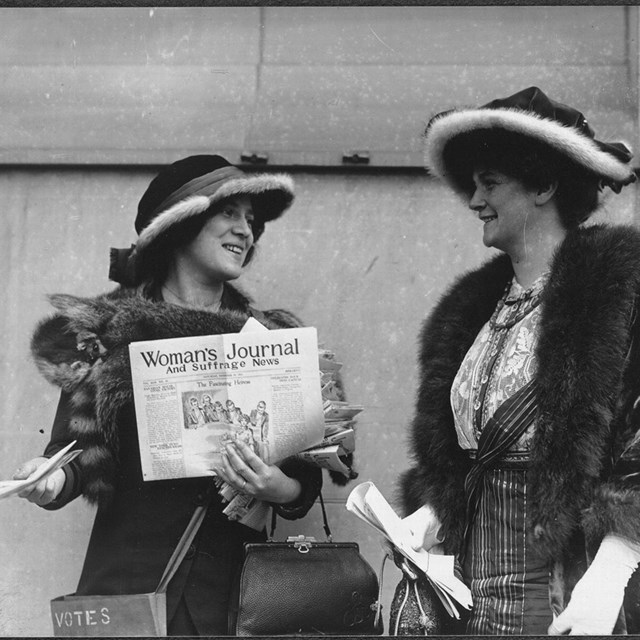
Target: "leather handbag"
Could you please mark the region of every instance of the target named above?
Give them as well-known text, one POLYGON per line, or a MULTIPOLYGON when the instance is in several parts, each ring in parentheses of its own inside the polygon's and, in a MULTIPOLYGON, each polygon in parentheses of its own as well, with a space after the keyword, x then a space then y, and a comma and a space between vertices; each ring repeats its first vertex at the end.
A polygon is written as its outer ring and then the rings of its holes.
POLYGON ((245 555, 229 614, 229 635, 245 636, 302 634, 321 635, 376 635, 382 633, 379 586, 375 572, 359 552, 358 544, 354 542, 333 542, 328 525, 324 503, 320 498, 327 542, 320 542, 302 535, 288 538, 286 542, 272 542, 275 526, 275 511, 272 517, 271 536, 266 543, 245 543, 245 555))
POLYGON ((144 636, 161 637, 167 635, 166 603, 166 588, 185 556, 201 524, 206 512, 207 506, 198 506, 195 511, 186 529, 170 559, 155 591, 150 593, 125 595, 88 595, 78 596, 74 594, 62 596, 54 599, 50 602, 54 637, 101 637, 144 636))

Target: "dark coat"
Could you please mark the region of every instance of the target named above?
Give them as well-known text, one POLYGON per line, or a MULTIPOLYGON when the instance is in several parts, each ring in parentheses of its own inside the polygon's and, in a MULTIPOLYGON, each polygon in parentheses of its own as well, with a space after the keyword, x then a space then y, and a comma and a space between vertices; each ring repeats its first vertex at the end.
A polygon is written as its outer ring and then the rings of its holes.
MULTIPOLYGON (((568 569, 563 586, 566 604, 571 589, 584 570, 584 542, 592 553, 607 532, 640 541, 640 418, 636 405, 640 395, 640 323, 636 321, 640 288, 640 233, 631 227, 608 227, 599 225, 569 233, 553 259, 549 282, 543 295, 539 341, 537 347, 539 385, 536 433, 532 444, 530 478, 532 500, 528 516, 530 543, 539 547, 553 561, 561 561, 568 569)), ((460 552, 465 513, 464 479, 471 466, 467 454, 458 446, 450 400, 451 385, 462 361, 483 325, 487 322, 513 273, 509 257, 503 254, 458 280, 426 321, 421 333, 420 384, 410 438, 413 467, 400 478, 400 500, 407 515, 427 502, 435 508, 444 526, 447 551, 460 552)))
MULTIPOLYGON (((208 512, 195 541, 167 590, 167 617, 170 621, 182 595, 200 635, 221 635, 227 632, 227 613, 232 580, 241 562, 244 542, 265 540, 265 534, 226 519, 211 477, 147 482, 142 481, 127 345, 136 340, 238 332, 250 314, 274 329, 298 324, 294 317, 282 311, 255 312, 235 290, 227 290, 225 309, 215 314, 148 300, 122 288, 90 300, 58 295, 51 298, 59 313, 39 324, 31 348, 40 371, 63 390, 46 455, 50 456, 74 438, 84 452, 65 469, 68 478, 61 496, 47 508, 58 509, 81 494, 98 506, 96 516, 78 588, 77 594, 122 594, 154 591, 168 560, 198 504, 209 504, 208 512)), ((277 513, 288 519, 303 517, 316 499, 322 483, 321 470, 292 460, 282 465, 284 472, 300 481, 304 492, 295 504, 277 506, 277 513)))

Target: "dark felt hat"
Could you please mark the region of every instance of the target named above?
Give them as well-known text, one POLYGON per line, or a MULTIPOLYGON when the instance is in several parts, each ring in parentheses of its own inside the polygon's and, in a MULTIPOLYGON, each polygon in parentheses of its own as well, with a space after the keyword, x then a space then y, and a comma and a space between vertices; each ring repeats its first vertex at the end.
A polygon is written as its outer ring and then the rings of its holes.
POLYGON ((258 240, 266 222, 276 219, 292 204, 294 197, 293 179, 287 174, 246 174, 219 155, 193 155, 177 161, 162 169, 149 185, 139 202, 135 226, 138 237, 137 243, 128 249, 112 249, 109 276, 113 280, 125 284, 136 284, 136 265, 142 262, 146 251, 159 237, 165 237, 170 230, 185 222, 203 214, 213 205, 231 197, 245 195, 250 197, 255 218, 254 241, 258 240))
MULTIPOLYGON (((568 159, 575 165, 600 178, 602 184, 618 191, 635 180, 635 175, 630 164, 632 153, 625 144, 618 142, 603 142, 596 139, 593 130, 582 113, 571 107, 551 99, 537 87, 530 87, 508 97, 494 100, 478 108, 449 110, 438 114, 431 119, 425 132, 425 164, 430 173, 442 179, 455 191, 461 194, 465 192, 456 164, 464 162, 464 158, 451 151, 455 146, 448 148, 451 143, 471 135, 482 137, 482 133, 509 132, 541 143, 568 159)), ((463 145, 458 145, 462 154, 463 145)))
POLYGON ((139 236, 137 244, 138 250, 142 249, 171 227, 208 210, 213 204, 234 196, 246 195, 251 197, 256 222, 261 225, 278 217, 290 206, 294 198, 292 177, 282 174, 246 174, 219 155, 197 155, 182 159, 163 169, 152 181, 139 202, 135 226, 139 236))

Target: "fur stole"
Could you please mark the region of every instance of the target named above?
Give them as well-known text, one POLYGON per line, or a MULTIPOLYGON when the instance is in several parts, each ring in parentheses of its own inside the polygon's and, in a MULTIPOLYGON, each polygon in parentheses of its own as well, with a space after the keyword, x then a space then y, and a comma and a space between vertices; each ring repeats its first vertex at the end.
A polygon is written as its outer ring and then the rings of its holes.
MULTIPOLYGON (((248 303, 245 310, 222 310, 215 313, 185 308, 167 303, 149 300, 126 289, 118 289, 111 293, 92 298, 84 298, 67 295, 54 295, 49 298, 57 312, 37 326, 31 342, 32 355, 39 370, 47 380, 58 386, 68 395, 72 411, 68 429, 69 439, 76 439, 83 451, 77 459, 83 478, 83 494, 91 503, 107 498, 113 489, 113 480, 118 464, 118 416, 123 407, 132 402, 133 397, 128 348, 129 343, 134 341, 238 332, 251 313, 248 303)), ((276 310, 260 314, 260 321, 271 329, 299 326, 298 320, 288 312, 276 310)))
MULTIPOLYGON (((550 280, 544 294, 537 353, 539 390, 537 427, 532 445, 531 492, 529 527, 534 540, 552 559, 563 556, 581 525, 589 538, 595 539, 610 531, 636 538, 640 527, 640 491, 620 485, 612 473, 614 453, 624 451, 623 441, 638 429, 632 406, 640 394, 640 377, 628 373, 638 371, 638 357, 631 344, 638 338, 638 323, 634 322, 640 282, 640 234, 635 228, 596 226, 571 232, 559 248, 552 263, 550 280)), ((427 502, 433 505, 444 523, 448 551, 457 552, 461 543, 465 504, 463 484, 471 462, 458 446, 449 398, 452 382, 464 357, 484 323, 488 320, 513 273, 509 258, 502 254, 476 271, 462 277, 445 296, 422 328, 420 357, 421 379, 410 437, 414 467, 400 477, 401 502, 406 514, 427 502)))

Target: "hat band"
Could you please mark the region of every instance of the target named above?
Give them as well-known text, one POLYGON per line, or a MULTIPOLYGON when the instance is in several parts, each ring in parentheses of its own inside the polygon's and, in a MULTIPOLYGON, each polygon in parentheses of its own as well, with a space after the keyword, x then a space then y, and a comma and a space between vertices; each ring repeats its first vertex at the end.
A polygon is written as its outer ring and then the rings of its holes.
POLYGON ((234 166, 229 166, 220 168, 196 178, 186 183, 177 190, 168 196, 153 212, 151 217, 154 218, 163 211, 168 209, 175 204, 191 196, 196 195, 204 196, 208 197, 212 195, 219 189, 221 185, 230 180, 243 177, 245 174, 234 166))

